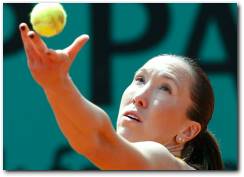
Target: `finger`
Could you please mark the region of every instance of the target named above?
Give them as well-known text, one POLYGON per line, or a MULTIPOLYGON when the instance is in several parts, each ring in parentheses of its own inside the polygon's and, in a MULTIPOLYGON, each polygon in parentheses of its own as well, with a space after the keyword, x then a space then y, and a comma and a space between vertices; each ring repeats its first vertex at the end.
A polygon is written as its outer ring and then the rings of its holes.
POLYGON ((19 25, 19 29, 21 34, 22 41, 25 47, 26 42, 27 44, 29 40, 29 39, 27 35, 28 32, 30 31, 28 25, 26 23, 22 23, 19 25))
POLYGON ((30 31, 28 25, 25 23, 21 23, 19 26, 20 31, 23 44, 25 49, 26 49, 27 45, 32 44, 32 43, 29 37, 28 36, 28 32, 30 31))
POLYGON ((75 60, 74 59, 80 50, 89 39, 89 36, 87 35, 82 35, 80 36, 74 40, 74 42, 69 46, 65 49, 66 54, 68 55, 71 60, 75 60))
POLYGON ((34 45, 34 46, 38 53, 42 55, 43 54, 47 54, 45 53, 49 50, 48 49, 45 43, 39 36, 40 35, 38 35, 33 31, 29 31, 28 34, 28 36, 31 40, 34 45))
MULTIPOLYGON (((27 57, 28 60, 34 60, 34 58, 32 57, 30 57, 30 53, 33 52, 34 52, 34 48, 32 42, 28 36, 29 35, 27 35, 30 30, 29 29, 28 25, 25 23, 21 23, 19 26, 20 31, 21 35, 21 37, 24 47, 27 57)), ((32 63, 35 61, 31 61, 32 63)))
POLYGON ((35 66, 37 63, 35 59, 33 58, 35 58, 35 54, 33 53, 29 53, 28 56, 27 63, 30 69, 34 67, 32 66, 35 66))

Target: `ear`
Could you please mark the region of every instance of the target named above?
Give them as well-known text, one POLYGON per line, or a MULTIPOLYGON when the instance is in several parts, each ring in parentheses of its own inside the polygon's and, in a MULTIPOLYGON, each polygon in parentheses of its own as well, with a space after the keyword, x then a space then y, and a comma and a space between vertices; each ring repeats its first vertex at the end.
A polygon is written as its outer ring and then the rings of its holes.
POLYGON ((183 130, 183 131, 180 132, 176 137, 176 142, 179 144, 185 143, 191 140, 198 135, 201 130, 201 126, 200 123, 193 121, 189 121, 183 130))

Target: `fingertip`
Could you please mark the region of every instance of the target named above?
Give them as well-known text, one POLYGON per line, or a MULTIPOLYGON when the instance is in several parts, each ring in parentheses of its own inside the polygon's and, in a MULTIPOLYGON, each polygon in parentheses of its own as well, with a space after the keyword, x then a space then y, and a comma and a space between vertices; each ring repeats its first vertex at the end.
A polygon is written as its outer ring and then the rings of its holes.
POLYGON ((19 25, 19 29, 22 31, 24 31, 25 30, 27 25, 25 24, 27 23, 22 23, 19 25))
POLYGON ((78 38, 82 40, 82 41, 85 40, 87 40, 85 41, 89 40, 89 35, 85 34, 82 35, 78 38))
POLYGON ((90 37, 89 36, 89 35, 85 34, 83 35, 85 39, 86 38, 88 41, 90 37))
POLYGON ((84 34, 84 37, 87 42, 90 38, 87 34, 84 34))
POLYGON ((28 33, 28 37, 31 37, 29 38, 34 39, 35 35, 35 32, 33 31, 29 31, 28 33))

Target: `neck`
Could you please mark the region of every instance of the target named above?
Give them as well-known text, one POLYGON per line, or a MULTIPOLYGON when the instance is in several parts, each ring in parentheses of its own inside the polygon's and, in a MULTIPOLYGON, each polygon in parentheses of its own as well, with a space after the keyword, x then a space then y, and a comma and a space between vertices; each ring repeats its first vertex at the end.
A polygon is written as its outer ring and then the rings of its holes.
POLYGON ((176 157, 181 158, 181 153, 184 147, 184 144, 179 144, 173 143, 175 144, 165 144, 165 147, 176 157))

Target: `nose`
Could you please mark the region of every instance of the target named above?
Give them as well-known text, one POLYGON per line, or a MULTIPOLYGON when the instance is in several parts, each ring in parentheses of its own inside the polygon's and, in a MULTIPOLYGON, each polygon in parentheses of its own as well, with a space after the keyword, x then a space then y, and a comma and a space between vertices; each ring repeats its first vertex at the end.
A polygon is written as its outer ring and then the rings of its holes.
POLYGON ((136 91, 134 96, 133 99, 133 103, 137 106, 144 108, 145 108, 149 105, 148 104, 149 88, 143 87, 145 88, 141 88, 136 91))

